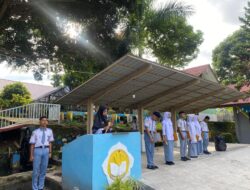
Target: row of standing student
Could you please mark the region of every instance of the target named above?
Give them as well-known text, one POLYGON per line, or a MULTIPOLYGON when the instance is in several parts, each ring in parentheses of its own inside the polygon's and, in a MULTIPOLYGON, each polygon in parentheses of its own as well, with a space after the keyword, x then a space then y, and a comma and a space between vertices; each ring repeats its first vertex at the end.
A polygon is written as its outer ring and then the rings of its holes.
MULTIPOLYGON (((209 117, 207 115, 202 122, 199 122, 198 115, 188 115, 187 120, 186 119, 186 113, 182 111, 183 112, 179 112, 179 118, 177 122, 177 130, 179 134, 180 146, 180 159, 183 161, 191 160, 191 158, 197 158, 201 154, 210 154, 207 149, 209 141, 209 134, 208 136, 209 131, 207 123, 209 121, 209 117)), ((161 118, 161 114, 158 112, 154 112, 150 117, 146 117, 144 122, 145 130, 144 136, 146 152, 147 160, 147 169, 156 169, 159 167, 154 164, 154 152, 155 142, 154 138, 156 133, 156 124, 161 118)), ((165 112, 163 116, 162 123, 162 130, 164 149, 165 160, 165 164, 170 165, 174 165, 174 142, 177 138, 175 133, 171 119, 171 112, 165 112)))

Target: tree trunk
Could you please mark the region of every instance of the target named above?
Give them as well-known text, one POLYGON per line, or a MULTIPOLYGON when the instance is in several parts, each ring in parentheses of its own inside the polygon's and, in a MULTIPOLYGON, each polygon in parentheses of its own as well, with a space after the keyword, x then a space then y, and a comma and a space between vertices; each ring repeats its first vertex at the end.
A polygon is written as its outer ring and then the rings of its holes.
POLYGON ((3 0, 1 4, 0 11, 0 20, 3 18, 6 11, 9 5, 11 0, 3 0))

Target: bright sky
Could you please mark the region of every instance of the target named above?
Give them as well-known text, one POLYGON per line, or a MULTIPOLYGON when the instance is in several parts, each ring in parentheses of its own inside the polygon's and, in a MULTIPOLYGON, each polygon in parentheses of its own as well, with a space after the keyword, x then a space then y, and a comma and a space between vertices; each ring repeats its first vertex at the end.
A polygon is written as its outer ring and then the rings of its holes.
MULTIPOLYGON (((195 13, 188 19, 190 24, 194 27, 195 30, 201 30, 204 35, 204 41, 200 48, 200 52, 198 57, 190 63, 188 67, 191 67, 206 64, 211 64, 212 56, 212 52, 215 47, 229 35, 231 34, 240 27, 240 23, 238 17, 243 15, 244 13, 243 7, 247 5, 247 0, 183 0, 181 1, 193 6, 195 13)), ((0 78, 20 81, 50 85, 49 76, 45 76, 43 81, 38 82, 33 79, 32 73, 14 71, 12 69, 8 68, 4 64, 0 64, 0 68, 1 72, 0 78)), ((170 0, 156 0, 157 7, 170 0)))

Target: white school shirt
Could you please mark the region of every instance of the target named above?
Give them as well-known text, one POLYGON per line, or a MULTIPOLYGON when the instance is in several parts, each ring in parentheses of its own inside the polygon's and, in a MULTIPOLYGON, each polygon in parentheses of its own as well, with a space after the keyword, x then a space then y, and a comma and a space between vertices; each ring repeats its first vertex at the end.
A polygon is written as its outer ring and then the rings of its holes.
POLYGON ((41 128, 39 128, 33 131, 29 142, 30 144, 34 144, 36 148, 37 147, 44 146, 49 146, 50 143, 54 141, 53 133, 51 129, 47 128, 45 130, 45 140, 44 144, 42 144, 42 140, 43 132, 41 128))
POLYGON ((144 121, 145 130, 146 128, 151 132, 155 132, 156 130, 156 121, 155 121, 150 117, 146 117, 144 121))
POLYGON ((205 121, 201 121, 203 122, 200 122, 201 127, 203 132, 209 132, 208 126, 206 122, 205 121))
POLYGON ((174 134, 172 122, 170 119, 166 119, 168 120, 163 120, 162 125, 162 134, 165 135, 167 140, 174 140, 174 134))
POLYGON ((185 120, 181 118, 179 120, 178 118, 177 125, 180 131, 187 131, 187 124, 185 120))

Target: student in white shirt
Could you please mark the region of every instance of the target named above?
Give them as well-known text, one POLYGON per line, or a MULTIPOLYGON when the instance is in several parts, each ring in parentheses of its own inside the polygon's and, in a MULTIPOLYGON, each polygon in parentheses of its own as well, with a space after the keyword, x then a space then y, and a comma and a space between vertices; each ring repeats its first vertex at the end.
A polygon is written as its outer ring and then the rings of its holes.
POLYGON ((208 124, 207 124, 210 119, 209 115, 208 117, 207 115, 202 122, 200 124, 202 129, 203 143, 203 153, 206 154, 212 154, 209 152, 208 151, 207 147, 208 149, 209 139, 209 131, 208 124))
POLYGON ((199 155, 203 153, 203 146, 202 135, 202 131, 201 126, 199 121, 199 117, 198 115, 194 115, 194 121, 197 132, 197 151, 198 155, 199 155))
POLYGON ((176 164, 172 161, 174 161, 174 153, 173 155, 174 149, 174 134, 173 125, 171 119, 171 113, 169 112, 165 112, 163 117, 162 126, 162 131, 164 147, 165 163, 167 165, 173 165, 176 164))
POLYGON ((156 132, 156 121, 157 121, 161 118, 161 114, 158 112, 153 112, 153 113, 150 117, 146 117, 144 123, 145 130, 144 133, 145 146, 147 159, 147 168, 150 169, 155 169, 159 168, 154 164, 154 154, 155 140, 154 140, 156 132))
POLYGON ((49 158, 51 158, 52 148, 52 143, 54 140, 53 133, 51 129, 47 128, 48 122, 48 120, 46 116, 42 116, 40 119, 40 126, 38 129, 34 130, 30 139, 31 148, 30 153, 30 161, 33 161, 32 185, 32 190, 41 190, 44 188, 44 184, 49 158))
POLYGON ((194 121, 194 115, 188 115, 187 122, 188 130, 190 135, 189 144, 189 150, 188 152, 190 157, 193 158, 198 158, 197 149, 197 139, 196 137, 197 133, 194 121))
POLYGON ((184 111, 180 111, 179 114, 179 118, 177 122, 177 129, 179 134, 180 146, 180 152, 181 160, 184 161, 191 160, 186 156, 187 152, 187 124, 185 118, 186 120, 186 113, 184 111))

